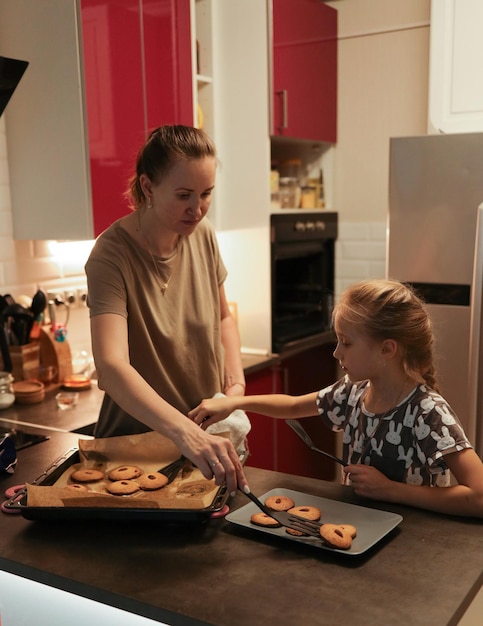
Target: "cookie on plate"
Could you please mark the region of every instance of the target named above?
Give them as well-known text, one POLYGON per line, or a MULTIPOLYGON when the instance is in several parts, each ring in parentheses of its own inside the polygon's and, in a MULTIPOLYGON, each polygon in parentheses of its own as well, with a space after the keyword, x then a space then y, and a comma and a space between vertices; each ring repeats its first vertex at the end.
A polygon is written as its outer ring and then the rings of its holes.
POLYGON ((266 498, 264 502, 265 506, 275 511, 287 511, 291 508, 295 506, 295 503, 290 497, 284 496, 273 495, 266 498))
POLYGON ((281 524, 275 519, 262 512, 251 515, 250 520, 254 525, 266 527, 275 528, 281 527, 281 524))
POLYGON ((320 534, 323 540, 330 546, 338 549, 347 550, 352 546, 352 536, 343 526, 334 524, 323 524, 320 528, 320 534))
POLYGON ((290 508, 288 512, 290 513, 311 521, 318 521, 321 517, 321 510, 314 506, 303 505, 305 506, 299 506, 290 508))

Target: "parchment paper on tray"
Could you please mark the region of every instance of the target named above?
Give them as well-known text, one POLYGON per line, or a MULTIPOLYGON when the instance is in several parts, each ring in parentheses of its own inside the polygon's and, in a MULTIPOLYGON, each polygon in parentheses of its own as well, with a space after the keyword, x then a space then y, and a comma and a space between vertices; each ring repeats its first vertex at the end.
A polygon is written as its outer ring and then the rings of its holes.
MULTIPOLYGON (((146 472, 154 472, 167 465, 180 456, 180 452, 171 441, 155 431, 142 434, 89 440, 78 440, 80 463, 73 464, 60 476, 52 486, 27 484, 27 507, 92 507, 186 509, 204 509, 211 505, 219 489, 213 479, 209 480, 205 479, 200 471, 187 460, 185 466, 172 483, 156 491, 146 491, 140 490, 129 496, 110 495, 105 486, 110 482, 107 474, 113 469, 121 465, 136 465, 146 472), (68 487, 73 483, 71 476, 74 471, 81 468, 99 469, 105 473, 105 477, 100 481, 86 484, 87 492, 79 492, 68 487)), ((229 432, 219 435, 229 437, 229 432)))

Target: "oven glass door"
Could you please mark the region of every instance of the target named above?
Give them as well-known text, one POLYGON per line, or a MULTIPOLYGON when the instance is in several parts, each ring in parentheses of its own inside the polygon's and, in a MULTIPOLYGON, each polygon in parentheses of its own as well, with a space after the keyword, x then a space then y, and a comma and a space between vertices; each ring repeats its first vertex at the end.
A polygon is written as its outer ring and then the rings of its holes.
POLYGON ((333 303, 334 281, 334 240, 314 240, 310 241, 274 244, 272 250, 272 351, 280 353, 287 344, 330 330, 333 303))

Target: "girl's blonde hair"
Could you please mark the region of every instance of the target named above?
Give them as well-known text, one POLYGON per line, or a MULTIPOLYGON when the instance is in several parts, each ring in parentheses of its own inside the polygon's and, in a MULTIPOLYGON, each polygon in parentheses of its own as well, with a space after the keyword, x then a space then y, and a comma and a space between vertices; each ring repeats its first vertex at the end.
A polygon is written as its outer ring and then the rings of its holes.
POLYGON ((216 159, 216 149, 213 142, 204 131, 193 127, 181 125, 166 125, 155 129, 150 134, 146 142, 139 151, 136 160, 136 170, 129 182, 128 188, 125 195, 129 198, 131 208, 135 210, 140 208, 145 203, 145 197, 140 184, 140 178, 143 173, 154 183, 158 184, 177 161, 184 160, 201 159, 205 157, 212 157, 216 159))
POLYGON ((381 279, 364 281, 347 289, 342 295, 333 312, 333 319, 338 318, 355 327, 365 334, 377 340, 392 339, 397 342, 402 355, 403 365, 407 373, 426 383, 429 387, 439 392, 435 374, 433 348, 434 350, 434 337, 430 318, 423 302, 416 294, 412 288, 398 281, 381 279))

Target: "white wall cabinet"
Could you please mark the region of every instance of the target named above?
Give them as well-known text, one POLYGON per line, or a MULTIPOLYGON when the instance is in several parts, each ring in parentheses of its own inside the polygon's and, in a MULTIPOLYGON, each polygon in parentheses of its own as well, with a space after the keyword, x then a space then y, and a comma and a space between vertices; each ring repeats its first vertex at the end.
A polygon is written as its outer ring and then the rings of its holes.
MULTIPOLYGON (((270 203, 270 186, 269 182, 270 162, 267 21, 267 8, 265 2, 258 0, 211 0, 212 21, 212 84, 214 123, 213 130, 220 161, 215 192, 216 214, 212 219, 217 230, 230 230, 248 228, 267 227, 270 203)), ((205 126, 209 133, 210 106, 206 100, 199 100, 207 118, 205 126)), ((201 55, 201 71, 204 76, 203 59, 201 55)), ((210 87, 206 86, 197 91, 204 92, 210 87)))
POLYGON ((431 4, 430 76, 429 103, 429 133, 448 133, 479 132, 483 131, 483 38, 480 33, 483 22, 483 2, 479 0, 433 0, 431 4))

